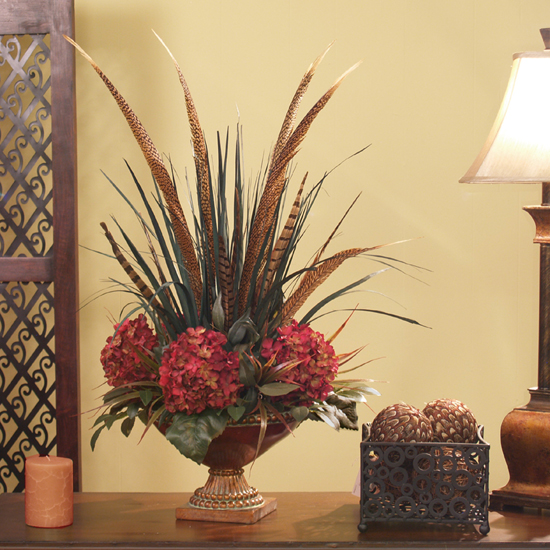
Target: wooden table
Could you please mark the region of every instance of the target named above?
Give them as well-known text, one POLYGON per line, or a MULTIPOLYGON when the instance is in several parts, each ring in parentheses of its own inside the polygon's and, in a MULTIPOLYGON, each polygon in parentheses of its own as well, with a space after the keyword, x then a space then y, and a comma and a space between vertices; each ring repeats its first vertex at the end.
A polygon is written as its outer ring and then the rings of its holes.
POLYGON ((278 510, 254 525, 184 521, 175 520, 175 508, 186 502, 190 495, 169 493, 75 493, 74 525, 63 529, 40 529, 27 527, 24 522, 24 494, 0 494, 0 549, 100 549, 104 548, 131 549, 161 548, 168 550, 174 548, 197 549, 291 549, 328 550, 336 548, 383 548, 387 550, 401 548, 494 548, 505 549, 550 547, 550 513, 516 512, 490 513, 490 534, 482 537, 473 525, 457 526, 430 524, 377 523, 370 525, 367 533, 360 533, 357 528, 359 517, 358 498, 346 493, 292 493, 264 494, 278 498, 278 510))

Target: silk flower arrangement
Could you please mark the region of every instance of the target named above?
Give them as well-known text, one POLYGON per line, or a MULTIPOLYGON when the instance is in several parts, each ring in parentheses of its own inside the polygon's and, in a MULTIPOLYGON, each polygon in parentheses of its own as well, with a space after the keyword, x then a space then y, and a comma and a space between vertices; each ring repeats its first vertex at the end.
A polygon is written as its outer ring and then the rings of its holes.
MULTIPOLYGON (((258 450, 270 418, 288 425, 288 421, 322 420, 334 428, 357 429, 356 403, 366 403, 368 395, 379 394, 365 379, 341 379, 337 376, 361 367, 341 369, 363 349, 336 355, 332 343, 347 321, 328 339, 309 325, 327 305, 395 265, 393 259, 372 253, 382 246, 350 248, 328 256, 326 250, 346 217, 347 211, 308 265, 297 269, 291 265, 305 228, 305 221, 325 181, 326 175, 306 192, 307 174, 303 177, 288 213, 284 215, 284 198, 290 184, 290 166, 311 125, 350 71, 341 76, 297 124, 296 119, 299 105, 325 52, 309 67, 291 101, 265 171, 261 172, 250 190, 246 189, 242 168, 242 139, 237 128, 233 187, 229 191, 228 138, 223 143, 218 133, 216 161, 211 160, 191 94, 177 61, 170 52, 182 86, 191 133, 196 175, 196 205, 191 204, 192 224, 187 221, 178 196, 176 180, 133 110, 98 66, 76 43, 67 38, 91 64, 111 93, 127 121, 153 175, 154 189, 150 198, 132 170, 128 167, 143 203, 143 216, 111 180, 111 184, 131 205, 148 241, 148 251, 141 251, 115 220, 125 245, 118 244, 105 223, 101 224, 115 257, 132 282, 113 281, 134 298, 135 305, 115 327, 100 355, 107 382, 112 388, 103 396, 103 413, 96 419, 92 448, 102 430, 121 420, 121 431, 128 436, 138 418, 145 424, 144 434, 155 424, 183 455, 201 464, 212 440, 221 434, 229 423, 238 423, 255 414, 261 425, 258 450), (366 274, 320 300, 297 320, 297 314, 316 289, 346 260, 364 255, 383 265, 382 269, 366 274), (229 195, 234 213, 230 220, 229 195)), ((395 317, 417 324, 414 320, 385 312, 356 308, 395 317)))

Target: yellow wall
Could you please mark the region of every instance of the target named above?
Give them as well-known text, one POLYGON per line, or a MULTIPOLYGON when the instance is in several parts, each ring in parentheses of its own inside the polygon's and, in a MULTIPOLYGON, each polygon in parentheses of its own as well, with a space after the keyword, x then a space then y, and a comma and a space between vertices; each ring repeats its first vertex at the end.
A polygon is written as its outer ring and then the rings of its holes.
MULTIPOLYGON (((346 221, 337 249, 412 239, 385 252, 431 271, 406 270, 417 279, 393 271, 375 279, 366 287, 373 291, 354 295, 341 306, 361 305, 411 316, 432 328, 421 328, 378 316, 357 314, 336 342, 337 352, 368 344, 362 359, 385 357, 360 370, 363 376, 388 381, 377 385, 383 395, 361 410, 361 422, 370 421, 383 406, 401 401, 423 408, 423 403, 441 396, 463 400, 486 427, 486 437, 492 445, 491 486, 496 489, 508 481, 499 441, 500 422, 508 411, 527 402, 527 388, 536 385, 538 296, 538 249, 532 243, 535 228, 521 206, 540 203, 540 186, 469 186, 458 183, 487 136, 504 92, 514 51, 542 50, 538 29, 550 25, 550 6, 547 0, 302 0, 273 2, 253 0, 76 0, 76 39, 113 80, 141 118, 160 151, 170 155, 183 181, 185 170, 193 171, 182 95, 172 63, 150 29, 160 34, 178 59, 192 90, 206 137, 213 143, 216 130, 234 129, 238 111, 244 128, 247 172, 252 178, 273 142, 294 89, 310 62, 334 39, 336 43, 319 69, 304 106, 310 106, 346 68, 363 59, 314 125, 297 159, 297 180, 308 170, 312 182, 356 150, 371 143, 370 150, 346 163, 331 176, 311 218, 308 247, 317 247, 356 195, 362 191, 360 202, 346 221)), ((91 68, 79 57, 77 69, 80 215, 80 244, 109 252, 98 224, 113 214, 126 226, 136 224, 132 215, 110 187, 100 170, 126 189, 133 188, 122 159, 127 159, 144 181, 150 174, 117 107, 91 68)), ((190 463, 156 433, 149 433, 140 444, 137 431, 127 441, 116 427, 100 438, 94 454, 88 447, 92 418, 83 415, 83 488, 87 491, 190 491, 206 479, 206 469, 190 463)), ((318 423, 308 423, 256 462, 249 481, 264 491, 351 490, 359 467, 358 433, 337 433, 318 423)), ((99 353, 111 329, 108 314, 118 315, 123 303, 122 296, 107 294, 81 309, 82 356, 81 381, 83 411, 96 406, 103 389, 99 353)), ((81 259, 81 301, 105 289, 104 278, 125 278, 115 263, 83 249, 81 259)), ((338 271, 324 290, 335 289, 377 265, 358 259, 338 271)), ((331 332, 343 317, 325 317, 315 328, 331 332)))

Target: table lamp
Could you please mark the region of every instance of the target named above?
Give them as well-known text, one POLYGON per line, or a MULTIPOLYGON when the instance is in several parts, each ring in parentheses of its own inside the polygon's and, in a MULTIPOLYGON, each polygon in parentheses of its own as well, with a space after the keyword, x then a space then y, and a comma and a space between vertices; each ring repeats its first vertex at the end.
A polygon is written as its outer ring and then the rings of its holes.
POLYGON ((523 207, 534 219, 536 226, 534 242, 540 244, 540 289, 538 387, 529 389, 531 399, 527 405, 515 409, 506 416, 501 426, 501 442, 510 477, 508 484, 490 494, 490 509, 500 510, 507 506, 550 508, 550 29, 540 29, 546 51, 518 53, 513 56, 512 72, 505 96, 490 134, 479 155, 460 182, 465 183, 542 183, 542 205, 523 207))

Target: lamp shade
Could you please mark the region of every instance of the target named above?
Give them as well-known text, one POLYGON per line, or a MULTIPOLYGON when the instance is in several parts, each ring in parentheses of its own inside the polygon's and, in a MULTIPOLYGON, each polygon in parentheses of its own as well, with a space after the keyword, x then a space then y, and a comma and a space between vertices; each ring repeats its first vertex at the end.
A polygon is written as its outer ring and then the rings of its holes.
POLYGON ((505 96, 490 134, 480 153, 460 182, 465 183, 531 183, 550 182, 550 50, 539 52, 527 52, 514 55, 511 75, 505 96))

